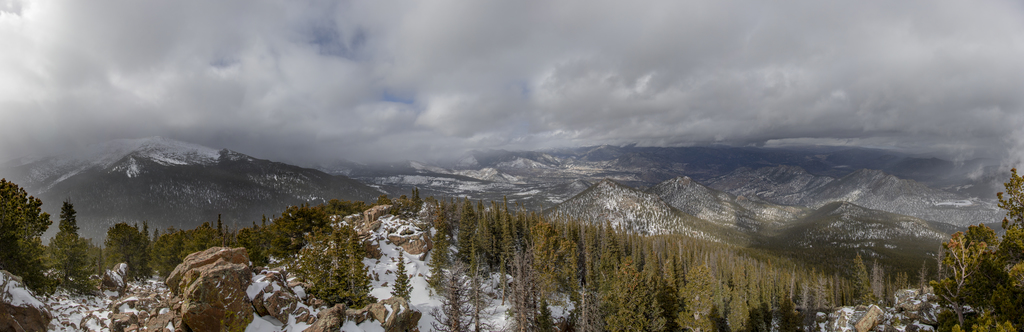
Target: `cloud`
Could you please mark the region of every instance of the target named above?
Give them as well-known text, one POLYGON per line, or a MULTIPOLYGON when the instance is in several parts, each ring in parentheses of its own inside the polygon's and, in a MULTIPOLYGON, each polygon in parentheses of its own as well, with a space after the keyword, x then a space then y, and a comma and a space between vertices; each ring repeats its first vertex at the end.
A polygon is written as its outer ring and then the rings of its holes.
POLYGON ((112 0, 87 1, 34 1, 0 0, 0 38, 5 44, 0 66, 0 159, 70 148, 108 139, 159 135, 243 152, 260 157, 304 163, 342 158, 360 161, 448 158, 474 148, 528 149, 561 146, 638 143, 642 145, 826 143, 881 147, 940 154, 955 159, 991 157, 1017 162, 1024 159, 1022 123, 1024 98, 1024 8, 1016 1, 966 2, 949 0, 890 3, 798 0, 768 3, 750 0, 648 1, 299 1, 257 0, 146 2, 112 0))

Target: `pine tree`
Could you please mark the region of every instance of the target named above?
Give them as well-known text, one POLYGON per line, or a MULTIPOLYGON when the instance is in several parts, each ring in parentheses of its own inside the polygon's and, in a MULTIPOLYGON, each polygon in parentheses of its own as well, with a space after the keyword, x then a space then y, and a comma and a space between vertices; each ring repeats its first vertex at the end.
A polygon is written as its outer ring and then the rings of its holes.
POLYGON ((780 300, 779 313, 780 315, 779 332, 793 332, 800 331, 803 318, 801 313, 800 313, 795 310, 795 305, 790 297, 784 297, 780 300))
POLYGON ((173 228, 169 228, 162 234, 154 239, 150 254, 151 261, 151 265, 159 276, 166 278, 183 260, 188 254, 185 250, 185 238, 188 236, 186 231, 180 231, 173 228))
POLYGON ((76 218, 76 213, 70 201, 64 201, 61 209, 59 231, 51 241, 50 245, 54 276, 57 280, 58 286, 73 293, 82 294, 87 292, 93 288, 93 283, 89 278, 93 269, 88 255, 89 247, 88 240, 81 238, 78 234, 78 228, 76 218))
POLYGON ((434 247, 430 253, 430 258, 428 265, 430 268, 430 275, 428 278, 428 284, 433 292, 439 293, 443 292, 442 281, 445 269, 447 269, 451 262, 450 255, 450 243, 449 241, 450 235, 444 211, 444 203, 439 202, 433 210, 435 214, 433 219, 435 231, 433 238, 434 242, 434 247))
POLYGON ((854 280, 856 288, 856 293, 859 298, 859 302, 862 304, 870 304, 875 302, 876 300, 872 291, 870 278, 868 274, 867 270, 859 253, 855 257, 853 264, 854 280))
POLYGON ((122 262, 127 264, 127 273, 126 277, 131 280, 142 280, 152 276, 152 270, 149 264, 148 235, 142 233, 137 224, 130 226, 125 223, 118 223, 108 229, 107 237, 104 243, 105 247, 106 264, 108 267, 122 262))
POLYGON ((550 308, 545 298, 541 298, 540 305, 539 303, 540 311, 536 318, 536 332, 555 332, 555 327, 550 308))
POLYGON ((392 296, 405 298, 408 301, 411 291, 410 279, 405 267, 406 263, 403 250, 399 250, 398 254, 399 258, 396 274, 396 280, 393 287, 392 296))
POLYGON ((666 320, 662 315, 662 309, 657 300, 657 282, 640 274, 636 269, 631 258, 626 258, 612 279, 610 290, 606 295, 605 302, 611 310, 605 317, 605 328, 609 331, 664 331, 666 320))
POLYGON ((0 179, 0 270, 5 270, 20 277, 28 288, 41 293, 48 294, 53 291, 55 282, 43 273, 46 266, 46 253, 40 237, 52 223, 49 213, 42 212, 40 199, 28 195, 24 189, 15 184, 4 179, 0 179))
POLYGON ((728 323, 731 329, 735 331, 742 331, 746 330, 749 313, 746 299, 740 286, 738 285, 733 288, 730 298, 728 316, 728 323))
POLYGON ((333 228, 330 232, 320 229, 315 230, 313 234, 307 236, 307 245, 300 250, 298 257, 291 268, 301 279, 310 282, 313 286, 308 292, 330 304, 342 303, 349 307, 360 308, 376 300, 370 295, 371 285, 368 268, 361 260, 365 255, 365 250, 358 235, 352 227, 347 225, 340 225, 333 228))
POLYGON ((465 264, 471 264, 471 259, 470 254, 473 250, 476 244, 475 240, 476 230, 476 226, 478 222, 472 203, 469 199, 465 199, 463 204, 459 221, 459 225, 457 237, 458 245, 458 258, 465 264))
POLYGON ((691 267, 686 276, 686 285, 684 288, 685 308, 676 320, 681 327, 687 328, 695 332, 700 332, 713 331, 714 327, 710 317, 713 304, 714 288, 713 278, 710 272, 706 266, 702 264, 691 267))

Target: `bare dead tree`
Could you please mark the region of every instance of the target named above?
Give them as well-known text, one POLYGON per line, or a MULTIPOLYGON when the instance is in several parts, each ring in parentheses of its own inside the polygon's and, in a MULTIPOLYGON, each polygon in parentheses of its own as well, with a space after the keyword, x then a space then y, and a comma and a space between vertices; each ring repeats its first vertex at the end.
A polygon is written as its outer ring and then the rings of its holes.
POLYGON ((529 249, 524 249, 517 252, 512 262, 511 270, 513 278, 511 290, 510 305, 511 303, 510 311, 513 317, 508 328, 509 331, 513 331, 526 332, 535 330, 535 318, 537 314, 538 299, 537 296, 539 291, 537 288, 536 273, 533 268, 533 257, 529 249))
POLYGON ((871 274, 871 288, 873 295, 883 303, 886 301, 885 294, 885 281, 884 270, 878 263, 876 259, 873 263, 871 274))
POLYGON ((469 288, 467 284, 466 272, 466 268, 464 264, 457 260, 451 266, 449 270, 445 271, 442 277, 441 284, 444 289, 441 300, 441 306, 433 309, 429 314, 437 320, 431 324, 432 330, 440 332, 471 332, 471 317, 472 307, 470 303, 469 288))
POLYGON ((927 260, 923 261, 922 266, 919 272, 919 283, 922 294, 923 293, 925 288, 928 284, 927 275, 928 270, 927 267, 927 260))
POLYGON ((576 324, 576 331, 583 332, 597 332, 604 331, 604 322, 600 312, 600 300, 597 292, 588 289, 584 289, 581 295, 580 305, 577 309, 579 313, 576 324))
POLYGON ((470 317, 471 326, 470 330, 475 332, 488 331, 494 329, 491 325, 485 322, 485 318, 495 313, 491 310, 494 301, 485 293, 483 286, 485 281, 481 271, 482 267, 478 265, 475 271, 470 271, 470 278, 469 303, 471 308, 470 317))

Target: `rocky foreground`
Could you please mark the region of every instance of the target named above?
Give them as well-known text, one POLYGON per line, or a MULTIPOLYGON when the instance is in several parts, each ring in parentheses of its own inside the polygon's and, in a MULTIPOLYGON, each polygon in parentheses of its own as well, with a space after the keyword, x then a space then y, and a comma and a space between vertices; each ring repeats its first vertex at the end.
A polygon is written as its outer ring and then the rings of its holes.
MULTIPOLYGON (((20 278, 0 270, 0 331, 337 331, 427 331, 433 318, 422 313, 438 304, 426 290, 426 255, 432 247, 428 232, 421 229, 414 222, 383 214, 384 208, 377 208, 341 220, 355 226, 366 246, 368 256, 362 261, 369 266, 374 277, 372 294, 382 300, 360 309, 347 308, 343 305, 330 306, 306 293, 308 286, 290 277, 286 270, 253 266, 245 249, 217 247, 191 254, 164 280, 151 279, 143 282, 125 282, 125 264, 118 265, 101 277, 100 290, 95 295, 76 296, 60 293, 44 298, 37 297, 22 284, 20 278), (408 263, 413 274, 414 291, 410 299, 389 296, 397 255, 404 255, 414 259, 408 263)), ((836 308, 828 313, 817 313, 805 328, 806 331, 843 332, 857 331, 902 332, 935 331, 939 309, 928 290, 907 289, 897 292, 894 307, 865 306, 836 308)), ((503 315, 497 314, 491 321, 495 327, 503 326, 503 315)), ((568 312, 563 307, 555 314, 568 312)))
POLYGON ((934 303, 934 296, 927 288, 925 293, 918 289, 906 289, 898 291, 895 295, 895 307, 880 307, 876 305, 849 307, 840 307, 828 314, 824 313, 817 313, 812 331, 837 332, 865 332, 869 331, 890 332, 905 332, 934 331, 938 324, 937 317, 940 307, 934 303))

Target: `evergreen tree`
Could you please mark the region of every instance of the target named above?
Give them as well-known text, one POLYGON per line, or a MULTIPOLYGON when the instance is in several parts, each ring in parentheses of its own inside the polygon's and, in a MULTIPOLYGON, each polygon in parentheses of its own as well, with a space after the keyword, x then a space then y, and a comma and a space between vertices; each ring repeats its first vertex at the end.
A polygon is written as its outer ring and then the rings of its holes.
POLYGON ((475 245, 476 226, 478 222, 472 203, 469 199, 465 199, 463 204, 459 221, 458 236, 457 235, 458 247, 458 258, 465 264, 470 264, 471 260, 470 253, 473 252, 475 245))
POLYGON ((793 332, 800 331, 803 319, 803 315, 797 311, 796 312, 795 305, 790 297, 783 297, 780 301, 779 312, 780 316, 779 329, 780 332, 793 332))
POLYGON ((404 256, 404 251, 400 250, 398 254, 399 258, 396 274, 396 280, 393 287, 392 296, 406 298, 408 301, 411 291, 410 279, 405 267, 406 263, 404 256))
MULTIPOLYGON (((246 248, 250 259, 252 263, 258 266, 266 266, 269 262, 269 253, 271 246, 269 239, 270 235, 267 227, 258 225, 254 221, 251 228, 244 228, 239 230, 237 236, 237 240, 240 245, 246 248)), ((264 224, 265 226, 265 216, 264 218, 264 224)))
POLYGON ((70 201, 64 201, 61 209, 59 231, 51 241, 50 246, 53 269, 53 275, 57 280, 58 286, 73 293, 82 294, 87 292, 93 288, 93 283, 89 278, 93 271, 93 267, 88 255, 89 247, 89 241, 78 236, 78 228, 76 218, 76 213, 70 201))
POLYGON ((609 331, 664 331, 666 320, 662 315, 662 309, 657 300, 656 282, 645 277, 638 272, 632 262, 632 258, 626 258, 611 281, 611 290, 607 293, 605 302, 610 310, 605 317, 605 328, 609 331))
POLYGON ((540 311, 536 318, 536 332, 555 332, 555 327, 550 308, 545 298, 541 298, 540 305, 539 303, 540 311))
POLYGON ((37 292, 48 294, 53 291, 55 282, 44 274, 44 270, 47 264, 46 259, 46 252, 40 237, 52 223, 49 215, 41 210, 42 201, 37 198, 28 195, 24 189, 15 184, 4 179, 0 179, 0 270, 5 270, 20 277, 27 287, 37 292))
POLYGON ((687 328, 695 332, 702 332, 713 331, 714 327, 710 317, 713 304, 714 288, 714 283, 712 275, 706 266, 702 264, 700 265, 692 266, 686 274, 686 285, 684 288, 685 308, 676 320, 681 327, 687 328))
POLYGON ((731 329, 735 331, 744 331, 747 327, 747 320, 749 315, 747 301, 739 285, 738 285, 733 288, 730 298, 728 314, 728 323, 731 329))
POLYGON ((856 287, 856 293, 859 298, 859 302, 862 304, 870 304, 875 302, 876 300, 871 288, 871 282, 867 270, 859 253, 855 257, 853 264, 853 274, 856 287))
POLYGON ((319 229, 307 236, 307 245, 302 248, 291 268, 297 276, 313 285, 309 291, 314 296, 330 304, 344 303, 347 307, 360 308, 376 300, 370 294, 371 284, 368 267, 362 263, 362 259, 365 255, 365 250, 358 235, 352 227, 347 225, 338 225, 329 232, 319 229))
POLYGON ((127 263, 127 273, 126 277, 130 280, 142 280, 152 276, 152 270, 149 264, 148 235, 143 233, 136 225, 129 226, 127 223, 118 223, 108 229, 106 241, 104 242, 105 250, 106 265, 109 267, 122 262, 127 263))
POLYGON ((434 214, 433 218, 435 231, 433 239, 434 241, 434 247, 430 253, 430 259, 428 263, 430 270, 430 275, 428 279, 428 283, 433 291, 438 293, 443 292, 442 281, 443 271, 450 265, 450 244, 449 240, 450 236, 449 229, 444 211, 444 203, 439 202, 433 210, 434 214))
POLYGON ((185 249, 185 239, 187 236, 187 231, 181 231, 170 228, 158 237, 155 238, 151 247, 151 265, 159 276, 166 278, 183 260, 187 255, 185 249))
POLYGON ((269 227, 270 249, 267 255, 282 259, 293 257, 307 244, 307 235, 315 229, 329 229, 329 218, 323 205, 312 206, 304 205, 288 207, 269 227))

